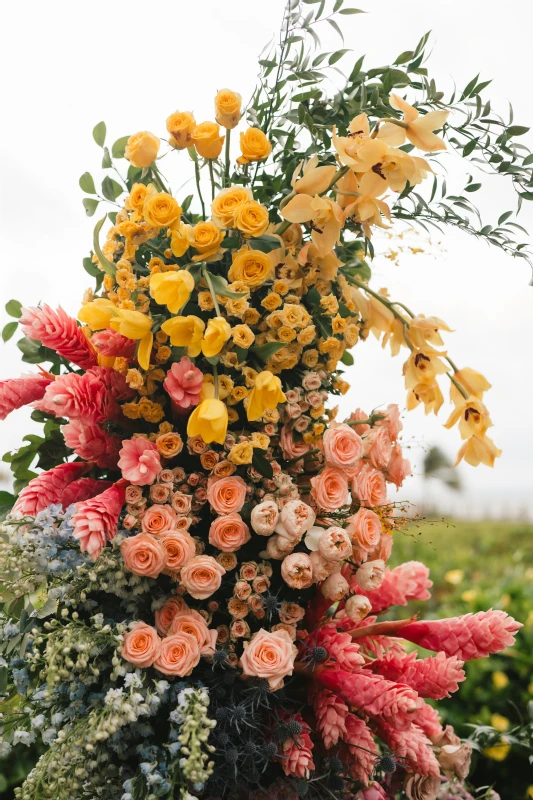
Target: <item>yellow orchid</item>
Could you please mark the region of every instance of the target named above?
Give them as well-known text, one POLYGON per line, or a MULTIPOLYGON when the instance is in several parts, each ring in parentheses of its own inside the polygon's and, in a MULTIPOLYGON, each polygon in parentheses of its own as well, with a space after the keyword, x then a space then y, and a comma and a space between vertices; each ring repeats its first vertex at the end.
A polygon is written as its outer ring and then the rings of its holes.
POLYGON ((150 357, 153 345, 152 320, 146 315, 138 311, 122 309, 113 309, 113 316, 110 321, 110 327, 124 336, 134 340, 140 340, 137 355, 138 362, 143 369, 148 369, 150 365, 150 357))
POLYGON ((439 332, 443 330, 448 332, 452 331, 445 322, 434 316, 426 317, 422 314, 419 314, 409 321, 409 337, 412 343, 418 348, 422 348, 427 345, 436 346, 442 346, 445 345, 439 332))
POLYGON ((422 383, 418 384, 409 390, 407 397, 407 409, 412 410, 417 407, 420 403, 424 404, 425 415, 427 415, 432 412, 437 415, 444 402, 444 399, 437 381, 428 384, 422 383))
MULTIPOLYGON (((485 377, 480 373, 466 366, 454 373, 455 380, 466 390, 469 395, 482 400, 484 392, 490 389, 491 385, 485 377)), ((450 400, 456 405, 461 405, 464 401, 464 397, 452 382, 450 389, 450 400)))
POLYGON ((457 406, 451 414, 444 426, 450 430, 458 421, 460 434, 463 439, 467 439, 474 435, 480 437, 484 435, 488 428, 492 426, 492 422, 487 409, 480 399, 473 396, 463 400, 462 405, 457 406))
POLYGON ((249 421, 259 420, 267 409, 271 410, 276 408, 279 403, 287 401, 281 387, 281 379, 266 369, 257 375, 254 386, 248 396, 247 415, 249 421))
POLYGON ((327 191, 337 170, 335 165, 318 166, 318 156, 315 155, 305 163, 300 162, 294 171, 291 182, 294 191, 299 194, 306 194, 310 195, 321 194, 327 191), (303 166, 303 176, 300 178, 299 176, 303 166))
POLYGON ((178 258, 185 254, 190 245, 190 233, 192 226, 181 222, 171 231, 171 240, 170 245, 173 255, 178 258))
POLYGON ((492 439, 486 435, 480 436, 473 435, 463 444, 459 451, 455 464, 456 467, 463 459, 472 466, 477 466, 482 463, 493 468, 495 459, 501 455, 502 450, 496 447, 492 439))
POLYGON ((379 129, 377 137, 390 145, 399 146, 403 144, 406 138, 415 146, 426 152, 433 152, 447 148, 444 141, 433 132, 442 128, 450 112, 445 111, 433 111, 421 116, 417 110, 397 95, 393 94, 389 99, 390 105, 396 110, 403 112, 402 127, 390 121, 384 122, 379 129))
POLYGON ((113 315, 112 309, 116 306, 111 300, 104 298, 98 298, 93 301, 85 304, 80 310, 78 314, 78 319, 82 322, 88 325, 91 331, 97 331, 109 327, 110 321, 113 315))
POLYGON ((372 141, 370 138, 370 128, 367 114, 363 113, 356 116, 350 123, 347 136, 338 136, 336 130, 336 126, 333 127, 332 134, 332 141, 338 155, 339 159, 344 165, 352 167, 358 162, 358 156, 360 149, 368 142, 372 141))
MULTIPOLYGON (((370 226, 386 227, 382 217, 383 214, 390 222, 390 210, 388 205, 379 198, 387 188, 386 182, 372 170, 363 175, 357 186, 359 197, 355 198, 344 210, 344 219, 353 217, 360 222, 367 237, 371 236, 370 226)), ((341 189, 346 189, 343 184, 341 189)))
POLYGON ((161 329, 170 337, 170 341, 173 346, 182 347, 187 347, 189 357, 197 357, 201 351, 201 346, 202 338, 205 327, 204 321, 195 315, 173 317, 162 324, 161 329))
POLYGON ((433 384, 437 375, 444 374, 448 371, 448 367, 444 363, 439 357, 446 354, 437 352, 431 348, 427 347, 417 351, 413 351, 403 367, 403 372, 405 379, 405 385, 407 389, 413 389, 420 384, 433 384))
POLYGON ((150 293, 159 305, 166 305, 169 311, 175 314, 187 303, 195 286, 195 282, 191 273, 186 270, 178 270, 174 272, 164 272, 152 274, 150 280, 150 293))
POLYGON ((208 320, 207 327, 201 343, 201 347, 203 354, 207 357, 212 357, 218 354, 222 349, 224 345, 231 335, 231 327, 227 320, 222 317, 216 317, 208 320))
POLYGON ((312 233, 312 240, 315 245, 320 256, 325 256, 332 250, 338 240, 343 223, 343 213, 341 207, 330 198, 322 197, 317 194, 313 197, 307 194, 298 194, 280 211, 283 218, 294 223, 311 223, 312 233))
POLYGON ((338 269, 342 264, 334 252, 332 251, 324 256, 320 256, 316 247, 312 242, 307 242, 301 249, 298 255, 298 262, 302 267, 310 263, 314 266, 318 266, 318 278, 322 280, 331 281, 335 280, 337 275, 338 269))
POLYGON ((195 409, 189 418, 187 428, 187 434, 189 437, 200 436, 206 444, 213 442, 224 445, 228 424, 228 411, 226 406, 223 401, 213 398, 209 398, 202 401, 195 409))

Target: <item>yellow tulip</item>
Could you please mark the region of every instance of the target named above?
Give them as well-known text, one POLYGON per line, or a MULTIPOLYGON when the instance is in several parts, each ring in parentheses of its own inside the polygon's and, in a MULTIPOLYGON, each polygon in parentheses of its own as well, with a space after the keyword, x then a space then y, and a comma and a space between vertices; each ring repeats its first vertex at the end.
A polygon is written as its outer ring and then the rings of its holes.
POLYGON ((186 270, 179 270, 175 272, 164 272, 153 274, 150 279, 150 293, 159 305, 166 305, 170 312, 176 314, 188 302, 195 285, 194 277, 186 270))
POLYGON ((114 309, 113 316, 110 321, 110 326, 113 330, 117 331, 126 337, 134 340, 143 339, 151 330, 152 320, 146 315, 138 311, 119 309, 114 309))
POLYGON ((422 115, 413 107, 400 97, 393 94, 389 100, 391 107, 404 113, 403 125, 399 126, 392 122, 384 122, 378 132, 377 137, 390 145, 399 146, 403 144, 406 138, 415 146, 424 151, 431 152, 446 149, 446 143, 432 132, 443 127, 449 114, 445 111, 435 111, 422 115))
POLYGON ((203 320, 196 316, 192 315, 186 316, 177 316, 170 319, 162 324, 161 329, 170 337, 170 341, 173 346, 182 347, 187 347, 189 356, 194 357, 200 354, 202 338, 205 327, 203 320))
POLYGON ((209 319, 203 340, 201 346, 203 354, 207 357, 211 357, 217 355, 222 349, 225 343, 231 337, 231 327, 227 321, 221 317, 216 317, 209 319))
POLYGON ((139 364, 144 370, 148 370, 150 366, 150 360, 153 344, 153 334, 150 330, 140 341, 137 353, 137 359, 139 364))
POLYGON ((247 416, 249 421, 259 420, 267 409, 271 410, 276 408, 278 404, 285 401, 286 399, 281 387, 281 382, 279 377, 274 375, 269 371, 263 371, 257 376, 255 384, 248 397, 247 416))
POLYGON ((228 425, 228 412, 225 404, 219 399, 210 398, 204 400, 198 405, 189 418, 187 429, 187 434, 189 437, 200 436, 206 444, 213 442, 220 444, 224 444, 228 425))
POLYGON ((97 298, 97 299, 82 306, 78 314, 78 319, 82 322, 86 323, 92 331, 97 331, 109 327, 110 321, 113 315, 112 310, 116 307, 112 301, 105 298, 97 298))

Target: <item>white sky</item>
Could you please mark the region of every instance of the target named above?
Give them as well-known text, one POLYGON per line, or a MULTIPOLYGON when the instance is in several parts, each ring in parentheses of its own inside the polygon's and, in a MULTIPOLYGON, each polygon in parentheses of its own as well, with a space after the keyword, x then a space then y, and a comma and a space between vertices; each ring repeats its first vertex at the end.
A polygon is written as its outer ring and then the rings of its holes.
MULTIPOLYGON (((42 300, 76 314, 84 288, 92 284, 80 263, 90 248, 95 220, 85 218, 77 178, 87 170, 99 178, 101 154, 91 138, 92 127, 103 118, 108 123, 108 141, 144 128, 164 136, 166 116, 177 109, 194 111, 198 121, 212 118, 212 98, 218 89, 227 86, 247 97, 255 85, 257 55, 281 20, 283 0, 197 0, 193 3, 93 0, 86 4, 57 0, 6 4, 3 11, 5 33, 0 54, 4 118, 0 131, 1 209, 1 295, 3 303, 13 296, 29 306, 42 300)), ((494 385, 486 400, 494 421, 493 437, 504 452, 495 469, 460 467, 466 490, 458 501, 434 485, 430 493, 446 507, 456 501, 462 513, 517 514, 527 507, 532 514, 533 492, 531 403, 533 334, 529 267, 450 229, 436 255, 403 256, 399 268, 382 258, 375 259, 373 287, 388 286, 392 296, 417 311, 442 317, 456 332, 447 336, 448 351, 457 364, 481 370, 494 385)), ((528 125, 531 95, 529 57, 531 27, 525 0, 506 0, 505 9, 493 0, 449 0, 444 4, 421 0, 381 0, 379 4, 345 1, 368 10, 369 14, 343 17, 346 47, 353 48, 353 59, 366 52, 366 67, 390 63, 402 50, 413 49, 421 36, 431 28, 434 49, 428 66, 438 85, 450 89, 453 77, 461 88, 477 73, 495 80, 486 93, 504 113, 511 99, 517 123, 528 125)), ((356 365, 349 371, 353 389, 343 403, 343 411, 359 405, 368 410, 381 403, 405 403, 400 356, 393 360, 372 340, 354 349, 356 365)), ((407 415, 404 433, 416 468, 427 445, 439 443, 453 456, 460 443, 458 433, 442 429, 448 408, 436 420, 419 409, 407 415)), ((482 206, 488 223, 494 223, 498 214, 513 207, 513 194, 500 178, 488 178, 482 206)), ((2 451, 18 446, 23 435, 36 427, 22 409, 1 426, 2 451)), ((15 377, 28 368, 19 361, 15 340, 1 347, 0 377, 15 377)), ((176 189, 184 179, 185 155, 166 168, 176 189)), ((342 46, 326 24, 319 32, 327 51, 342 46)), ((416 500, 422 491, 419 477, 408 481, 401 496, 416 500)), ((527 207, 521 214, 524 226, 532 228, 533 214, 527 207)), ((462 187, 461 172, 452 167, 457 189, 462 187)), ((351 55, 338 64, 349 70, 351 55)), ((523 140, 531 145, 533 137, 530 133, 523 140)))

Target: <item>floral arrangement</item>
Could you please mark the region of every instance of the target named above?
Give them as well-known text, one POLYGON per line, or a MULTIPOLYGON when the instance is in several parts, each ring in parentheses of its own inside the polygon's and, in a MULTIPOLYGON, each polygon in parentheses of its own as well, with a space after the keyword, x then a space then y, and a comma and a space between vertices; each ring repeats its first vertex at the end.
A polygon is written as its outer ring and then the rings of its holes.
MULTIPOLYGON (((198 123, 191 111, 170 114, 164 139, 146 131, 121 138, 108 150, 103 122, 92 133, 103 150, 103 168, 116 170, 122 183, 106 175, 100 196, 89 172, 80 179, 89 216, 104 199, 116 204, 103 246, 99 243, 106 216, 96 225, 92 254, 83 265, 96 278, 75 319, 60 308, 8 306, 16 320, 4 331, 6 340, 20 326, 24 360, 50 367, 0 384, 0 416, 30 403, 45 432, 5 458, 13 467, 17 496, 4 524, 0 550, 6 606, 2 622, 3 706, 1 753, 40 737, 48 748, 15 796, 21 800, 48 798, 250 798, 405 798, 470 797, 465 781, 472 749, 441 723, 434 702, 448 697, 464 678, 463 663, 511 646, 520 624, 498 609, 441 620, 382 620, 389 608, 430 597, 429 570, 418 561, 387 569, 395 532, 406 519, 387 494, 411 473, 400 442, 402 423, 395 404, 367 413, 356 407, 344 421, 327 401, 350 390, 343 373, 353 347, 371 333, 396 355, 404 347, 407 406, 437 413, 444 401, 440 382, 449 378, 452 409, 446 427, 458 425, 463 442, 457 460, 492 466, 500 452, 487 433, 492 421, 482 399, 491 384, 472 368, 457 368, 443 348, 444 321, 412 312, 369 285, 373 231, 398 219, 428 220, 439 182, 437 154, 450 142, 466 156, 506 150, 514 164, 513 181, 523 196, 527 156, 511 139, 521 131, 486 118, 475 82, 457 104, 444 102, 422 65, 425 41, 395 62, 409 67, 365 72, 357 61, 343 95, 329 99, 319 85, 325 58, 331 68, 347 51, 313 56, 297 45, 322 18, 323 6, 309 16, 292 0, 286 10, 279 44, 262 60, 260 86, 245 110, 239 94, 224 88, 215 97, 215 120, 198 123), (195 172, 197 195, 175 198, 162 171, 162 160, 188 155, 195 172), (400 96, 406 87, 425 94, 414 106, 400 96), (454 130, 447 118, 467 109, 469 118, 454 130), (433 187, 429 202, 415 191, 429 180, 433 187), (231 133, 239 127, 239 154, 236 158, 231 133), (126 176, 114 164, 122 157, 129 163, 126 176), (420 657, 413 644, 434 654, 420 657)), ((444 218, 522 258, 528 252, 513 241, 511 227, 477 231, 450 207, 444 218)), ((334 13, 357 13, 336 1, 334 13)))

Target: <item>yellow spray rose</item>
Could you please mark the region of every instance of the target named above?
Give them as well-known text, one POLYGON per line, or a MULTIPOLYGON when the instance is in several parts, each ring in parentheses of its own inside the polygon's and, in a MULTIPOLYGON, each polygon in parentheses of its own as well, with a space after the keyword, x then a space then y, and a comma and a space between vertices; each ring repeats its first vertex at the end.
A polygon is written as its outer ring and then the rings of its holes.
POLYGON ((276 408, 279 403, 287 401, 281 387, 281 381, 279 377, 274 375, 269 371, 262 371, 256 378, 255 385, 248 396, 247 415, 249 421, 259 420, 267 409, 272 410, 276 408))
POLYGON ((237 159, 238 164, 246 164, 252 162, 260 161, 267 158, 270 154, 272 150, 272 145, 264 133, 258 128, 252 127, 240 133, 240 144, 242 156, 237 159))
POLYGON ((241 115, 241 105, 242 99, 241 95, 228 89, 222 89, 217 94, 215 98, 215 105, 216 119, 218 123, 227 129, 232 129, 237 126, 241 115))
POLYGON ((255 339, 255 335, 248 325, 244 324, 238 324, 232 330, 232 336, 233 340, 237 346, 244 349, 248 349, 253 343, 255 339))
POLYGON ((201 222, 190 228, 188 234, 190 243, 197 251, 199 255, 193 256, 192 261, 209 261, 222 256, 223 252, 219 247, 226 234, 213 222, 207 221, 201 222))
POLYGON ((164 272, 152 274, 150 280, 150 293, 159 305, 166 305, 171 313, 176 314, 188 301, 195 286, 195 282, 190 272, 186 270, 179 270, 175 272, 164 272))
POLYGON ((260 286, 273 277, 273 266, 271 260, 268 255, 258 250, 240 249, 233 257, 233 262, 229 270, 228 275, 230 281, 242 281, 247 287, 256 288, 260 286))
POLYGON ((226 406, 221 400, 213 398, 209 398, 202 401, 195 409, 189 418, 187 429, 187 435, 190 437, 200 436, 206 444, 213 442, 220 444, 224 444, 228 425, 228 412, 226 406))
POLYGON ((187 316, 176 316, 164 322, 161 327, 164 333, 169 334, 171 345, 179 347, 187 347, 189 357, 195 357, 201 352, 201 343, 205 325, 202 319, 192 314, 187 316))
POLYGON ((143 208, 144 218, 149 225, 159 228, 166 228, 171 227, 179 221, 182 209, 174 198, 170 195, 164 192, 160 192, 152 195, 145 201, 143 208))
POLYGON ((115 308, 114 303, 106 298, 97 298, 97 299, 82 306, 78 314, 78 319, 89 326, 92 331, 97 331, 107 328, 113 315, 111 309, 115 308))
POLYGON ((208 159, 215 159, 220 155, 225 137, 219 135, 219 124, 207 121, 196 126, 192 131, 192 141, 199 155, 208 159))
POLYGON ((157 156, 159 150, 160 142, 159 138, 150 132, 143 131, 129 137, 125 150, 125 156, 135 168, 149 168, 157 156))
POLYGON ((214 199, 211 207, 212 215, 212 219, 219 227, 226 228, 230 228, 234 227, 235 213, 240 206, 253 200, 253 196, 251 190, 243 186, 231 186, 221 191, 214 199))
POLYGON ((169 142, 171 146, 177 149, 183 149, 189 147, 192 143, 192 131, 197 124, 192 113, 188 112, 180 112, 176 111, 167 118, 166 123, 166 127, 169 134, 169 142))
POLYGON ((246 236, 258 237, 265 233, 269 225, 269 220, 267 208, 254 200, 240 206, 236 211, 234 217, 234 223, 236 228, 246 236))
POLYGON ((228 460, 237 465, 251 464, 253 457, 253 445, 251 441, 247 440, 233 445, 233 446, 227 456, 228 460))
POLYGON ((209 319, 201 347, 203 354, 207 357, 211 357, 217 355, 231 336, 231 327, 227 321, 221 317, 217 317, 209 319))

